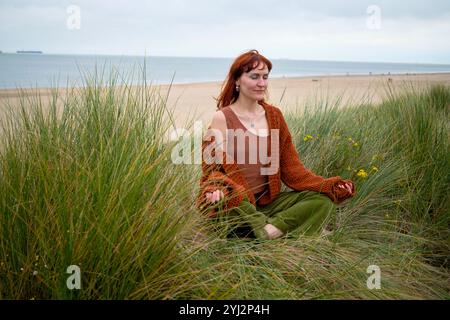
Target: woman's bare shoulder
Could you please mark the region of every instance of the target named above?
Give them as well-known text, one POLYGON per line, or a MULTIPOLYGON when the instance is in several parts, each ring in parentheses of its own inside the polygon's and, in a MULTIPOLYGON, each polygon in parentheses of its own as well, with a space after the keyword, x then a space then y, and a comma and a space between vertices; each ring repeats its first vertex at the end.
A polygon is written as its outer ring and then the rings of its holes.
POLYGON ((221 110, 217 110, 213 115, 210 126, 213 129, 218 129, 222 131, 225 131, 227 128, 226 119, 224 114, 221 110))
POLYGON ((212 119, 209 125, 208 124, 208 129, 205 133, 204 138, 209 140, 211 136, 215 136, 217 140, 218 139, 222 140, 226 140, 226 132, 227 128, 226 119, 224 114, 220 109, 213 114, 212 119), (218 137, 216 131, 214 130, 218 130, 222 133, 218 137))

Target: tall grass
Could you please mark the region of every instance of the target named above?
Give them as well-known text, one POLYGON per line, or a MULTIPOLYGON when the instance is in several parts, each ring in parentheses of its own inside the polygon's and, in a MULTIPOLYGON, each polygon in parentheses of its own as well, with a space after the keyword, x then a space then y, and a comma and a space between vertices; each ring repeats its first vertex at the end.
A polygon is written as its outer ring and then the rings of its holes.
POLYGON ((342 107, 340 98, 314 101, 302 112, 284 112, 300 155, 307 166, 319 174, 353 179, 357 185, 357 196, 341 206, 330 226, 335 231, 327 237, 253 241, 225 238, 194 206, 200 172, 199 165, 176 165, 171 162, 170 154, 175 143, 165 140, 173 124, 166 97, 143 79, 142 86, 130 87, 118 74, 106 82, 96 74, 87 77, 85 87, 69 89, 61 96, 55 89, 50 103, 44 103, 38 93, 31 96, 22 95, 20 106, 11 106, 11 111, 2 121, 0 160, 0 298, 19 299, 342 299, 448 299, 450 295, 448 255, 449 251, 449 123, 450 89, 444 85, 426 89, 410 88, 397 92, 388 89, 383 103, 342 107), (378 265, 381 270, 381 289, 368 290, 366 283, 368 265, 378 265), (82 286, 80 290, 69 290, 66 285, 69 265, 80 266, 82 286))

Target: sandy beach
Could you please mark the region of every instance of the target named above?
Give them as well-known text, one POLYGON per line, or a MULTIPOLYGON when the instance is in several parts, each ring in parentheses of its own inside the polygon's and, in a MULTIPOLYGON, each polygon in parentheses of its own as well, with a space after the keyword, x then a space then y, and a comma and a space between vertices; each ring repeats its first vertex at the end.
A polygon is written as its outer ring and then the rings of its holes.
MULTIPOLYGON (((288 78, 274 78, 269 81, 268 102, 277 106, 284 110, 295 108, 302 108, 309 103, 319 100, 326 100, 332 102, 341 97, 343 101, 340 106, 349 106, 367 102, 379 102, 385 94, 387 87, 391 86, 394 90, 400 89, 405 86, 414 86, 420 88, 439 83, 450 86, 450 73, 435 73, 431 74, 383 75, 343 76, 323 76, 288 78)), ((220 91, 222 82, 203 82, 205 83, 176 84, 171 87, 167 105, 174 110, 177 126, 182 127, 186 123, 186 119, 192 119, 201 120, 206 126, 216 110, 215 99, 220 91)), ((4 113, 6 104, 14 106, 19 104, 18 89, 0 89, 0 118, 4 113)), ((44 102, 50 98, 52 92, 47 88, 42 88, 38 90, 44 102)), ((169 89, 169 85, 160 85, 161 92, 166 94, 169 89)), ((37 90, 25 89, 24 94, 32 94, 37 90)), ((59 91, 64 95, 64 88, 59 91)))

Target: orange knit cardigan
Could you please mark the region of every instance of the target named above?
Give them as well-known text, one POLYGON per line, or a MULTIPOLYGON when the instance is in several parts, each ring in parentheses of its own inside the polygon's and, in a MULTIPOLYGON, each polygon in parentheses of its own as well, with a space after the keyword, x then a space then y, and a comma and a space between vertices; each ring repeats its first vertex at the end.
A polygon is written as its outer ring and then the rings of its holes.
MULTIPOLYGON (((355 194, 354 186, 351 194, 344 188, 338 186, 351 181, 342 179, 338 176, 329 178, 324 178, 313 173, 305 167, 300 159, 292 140, 287 124, 280 109, 264 102, 259 102, 266 112, 269 129, 279 129, 279 168, 275 174, 268 176, 268 191, 258 200, 258 205, 263 206, 269 204, 279 195, 281 188, 281 181, 290 188, 297 191, 311 190, 325 194, 335 203, 339 203, 355 194)), ((215 217, 220 209, 226 212, 239 204, 246 196, 254 206, 256 204, 256 200, 247 182, 241 173, 236 163, 226 163, 224 151, 222 164, 210 163, 206 163, 202 153, 202 175, 200 181, 200 190, 197 200, 197 207, 209 217, 215 217), (207 202, 205 193, 221 189, 225 196, 223 200, 215 204, 207 202)), ((209 141, 203 140, 202 145, 202 151, 211 143, 215 142, 214 137, 209 141)), ((271 141, 269 136, 268 147, 268 154, 271 155, 271 141)), ((212 156, 216 155, 213 150, 212 156)))

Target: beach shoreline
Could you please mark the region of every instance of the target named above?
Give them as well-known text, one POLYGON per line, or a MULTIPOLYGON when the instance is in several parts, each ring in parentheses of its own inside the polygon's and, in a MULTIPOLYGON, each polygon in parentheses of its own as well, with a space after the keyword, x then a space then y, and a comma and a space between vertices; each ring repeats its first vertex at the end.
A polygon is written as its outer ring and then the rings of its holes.
MULTIPOLYGON (((409 84, 420 88, 435 84, 441 84, 450 86, 450 73, 446 72, 439 73, 383 74, 361 75, 327 75, 271 78, 269 82, 268 97, 267 101, 283 110, 295 109, 300 108, 312 101, 326 100, 332 103, 337 99, 342 99, 341 105, 346 105, 366 103, 378 103, 385 94, 388 86, 395 90, 409 84)), ((176 124, 181 127, 189 119, 194 118, 205 123, 209 122, 212 116, 217 109, 215 99, 219 94, 223 81, 210 81, 206 82, 200 82, 173 84, 154 84, 164 96, 168 94, 167 106, 173 110, 176 124)), ((50 100, 53 88, 42 88, 0 89, 0 117, 2 117, 7 104, 12 106, 19 105, 19 95, 21 91, 23 95, 40 95, 44 102, 50 100)), ((67 88, 60 87, 57 94, 64 95, 67 88)))

